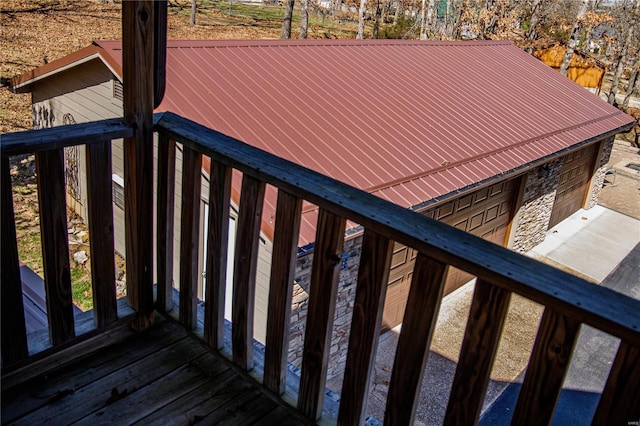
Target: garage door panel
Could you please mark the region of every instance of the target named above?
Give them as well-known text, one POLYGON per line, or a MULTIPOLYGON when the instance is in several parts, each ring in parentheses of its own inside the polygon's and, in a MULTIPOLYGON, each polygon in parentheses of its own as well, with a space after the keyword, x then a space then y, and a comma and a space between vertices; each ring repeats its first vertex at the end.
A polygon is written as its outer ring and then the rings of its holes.
POLYGON ((595 163, 595 159, 597 152, 597 145, 595 144, 590 146, 566 155, 563 159, 558 187, 557 189, 549 225, 550 228, 554 226, 576 211, 582 208, 592 171, 595 163))
MULTIPOLYGON (((519 179, 494 185, 477 191, 429 210, 423 214, 439 220, 461 230, 466 231, 497 244, 504 245, 509 224, 513 214, 513 207, 519 187, 519 179)), ((417 252, 413 250, 402 251, 403 246, 396 244, 386 299, 383 317, 383 330, 389 329, 402 322, 406 301, 410 286, 410 282, 417 252)), ((472 279, 472 275, 455 268, 450 268, 445 285, 445 295, 472 279)))

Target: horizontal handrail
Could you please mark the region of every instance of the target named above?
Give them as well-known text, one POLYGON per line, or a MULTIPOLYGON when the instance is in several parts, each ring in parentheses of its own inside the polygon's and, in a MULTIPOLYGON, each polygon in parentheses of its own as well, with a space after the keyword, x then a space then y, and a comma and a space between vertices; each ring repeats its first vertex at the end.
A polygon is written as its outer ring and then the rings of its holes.
POLYGON ((34 130, 24 131, 4 134, 0 136, 0 151, 3 156, 10 156, 44 151, 78 145, 89 145, 115 139, 133 136, 133 128, 121 119, 108 119, 85 123, 34 130))
POLYGON ((330 212, 358 223, 365 227, 405 245, 413 247, 438 261, 467 271, 486 281, 505 289, 522 295, 533 301, 547 306, 626 341, 635 346, 640 346, 640 302, 610 289, 594 285, 582 279, 499 246, 411 211, 251 146, 172 113, 167 112, 156 116, 156 130, 167 133, 170 138, 221 163, 237 169, 243 173, 313 203, 330 212))

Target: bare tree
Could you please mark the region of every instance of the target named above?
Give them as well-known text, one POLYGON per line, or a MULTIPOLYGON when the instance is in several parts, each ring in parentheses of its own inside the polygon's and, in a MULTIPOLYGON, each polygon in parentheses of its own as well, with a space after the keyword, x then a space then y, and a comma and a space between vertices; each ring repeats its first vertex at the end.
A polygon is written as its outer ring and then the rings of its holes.
POLYGON ((612 83, 610 91, 608 95, 608 103, 614 104, 615 100, 616 93, 617 93, 621 75, 624 70, 627 59, 627 54, 629 50, 631 44, 633 40, 634 24, 628 25, 627 36, 623 46, 620 52, 617 56, 616 70, 614 74, 612 83))
POLYGON ((198 0, 192 0, 191 7, 191 11, 190 20, 189 22, 191 26, 195 26, 196 22, 197 1, 198 0))
POLYGON ((529 27, 526 33, 527 38, 531 41, 535 40, 536 36, 536 28, 540 20, 540 7, 543 0, 534 0, 531 10, 531 14, 529 27))
POLYGON ((380 22, 383 18, 383 5, 382 5, 380 0, 377 0, 376 8, 374 18, 373 28, 372 31, 372 38, 377 40, 379 31, 380 26, 380 22))
POLYGON ((626 93, 622 105, 622 110, 627 110, 631 96, 634 91, 638 92, 638 83, 639 81, 638 76, 640 65, 640 59, 637 59, 632 72, 630 76, 626 93))
POLYGON ((293 13, 294 5, 295 0, 287 0, 285 10, 283 21, 281 29, 280 39, 291 39, 291 29, 293 13))
POLYGON ((301 0, 300 23, 300 30, 299 39, 306 39, 308 30, 308 18, 309 14, 308 12, 309 0, 301 0))
POLYGON ((560 74, 567 76, 569 66, 573 57, 574 52, 578 44, 579 39, 578 38, 581 25, 581 20, 587 11, 589 7, 590 0, 582 0, 582 3, 574 21, 574 22, 567 45, 566 52, 563 58, 560 68, 560 74))
POLYGON ((356 39, 364 39, 364 31, 366 14, 367 4, 367 0, 360 0, 360 3, 358 17, 358 23, 356 39))

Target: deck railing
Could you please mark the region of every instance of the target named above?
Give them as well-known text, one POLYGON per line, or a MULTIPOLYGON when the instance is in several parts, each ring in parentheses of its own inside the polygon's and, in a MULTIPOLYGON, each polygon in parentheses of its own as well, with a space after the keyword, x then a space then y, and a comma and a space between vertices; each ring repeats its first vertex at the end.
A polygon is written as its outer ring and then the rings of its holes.
MULTIPOLYGON (((412 422, 449 265, 466 271, 478 277, 445 418, 445 424, 473 424, 478 420, 512 292, 545 306, 540 326, 512 420, 514 424, 550 423, 581 325, 586 324, 622 339, 592 423, 623 424, 640 417, 640 302, 535 261, 405 209, 247 145, 168 112, 155 117, 158 140, 156 307, 160 312, 171 306, 172 267, 180 267, 179 321, 188 329, 196 327, 197 303, 197 265, 199 230, 200 175, 203 155, 211 158, 209 197, 207 279, 204 319, 204 339, 213 351, 223 347, 225 284, 232 169, 242 172, 233 279, 232 360, 246 371, 253 367, 253 323, 256 268, 265 185, 278 189, 274 235, 263 383, 277 394, 284 393, 294 268, 303 200, 318 206, 318 214, 297 408, 312 420, 321 417, 330 339, 347 220, 361 225, 364 235, 338 421, 342 424, 361 424, 364 419, 394 241, 413 248, 418 252, 388 392, 385 424, 408 424, 412 422), (173 203, 176 142, 182 145, 183 165, 180 231, 180 265, 172 265, 173 203)), ((89 220, 91 244, 96 326, 104 331, 116 320, 112 245, 96 248, 113 238, 110 198, 100 196, 111 192, 109 140, 130 135, 130 129, 117 121, 104 122, 2 136, 2 354, 4 367, 28 363, 27 336, 20 324, 21 300, 8 156, 36 152, 47 291, 53 349, 67 346, 76 339, 68 317, 71 302, 66 239, 62 147, 78 144, 88 145, 89 220)))

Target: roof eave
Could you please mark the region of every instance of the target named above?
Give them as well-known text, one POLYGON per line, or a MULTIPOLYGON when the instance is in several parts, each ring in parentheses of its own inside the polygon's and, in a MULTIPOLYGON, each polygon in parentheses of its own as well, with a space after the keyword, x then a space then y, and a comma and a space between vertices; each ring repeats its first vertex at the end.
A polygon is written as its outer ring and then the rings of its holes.
POLYGON ((87 62, 97 59, 101 60, 104 64, 116 78, 122 82, 122 67, 102 47, 93 44, 66 56, 34 69, 12 79, 9 87, 12 92, 17 93, 27 93, 31 91, 31 86, 36 82, 67 70, 87 62))

